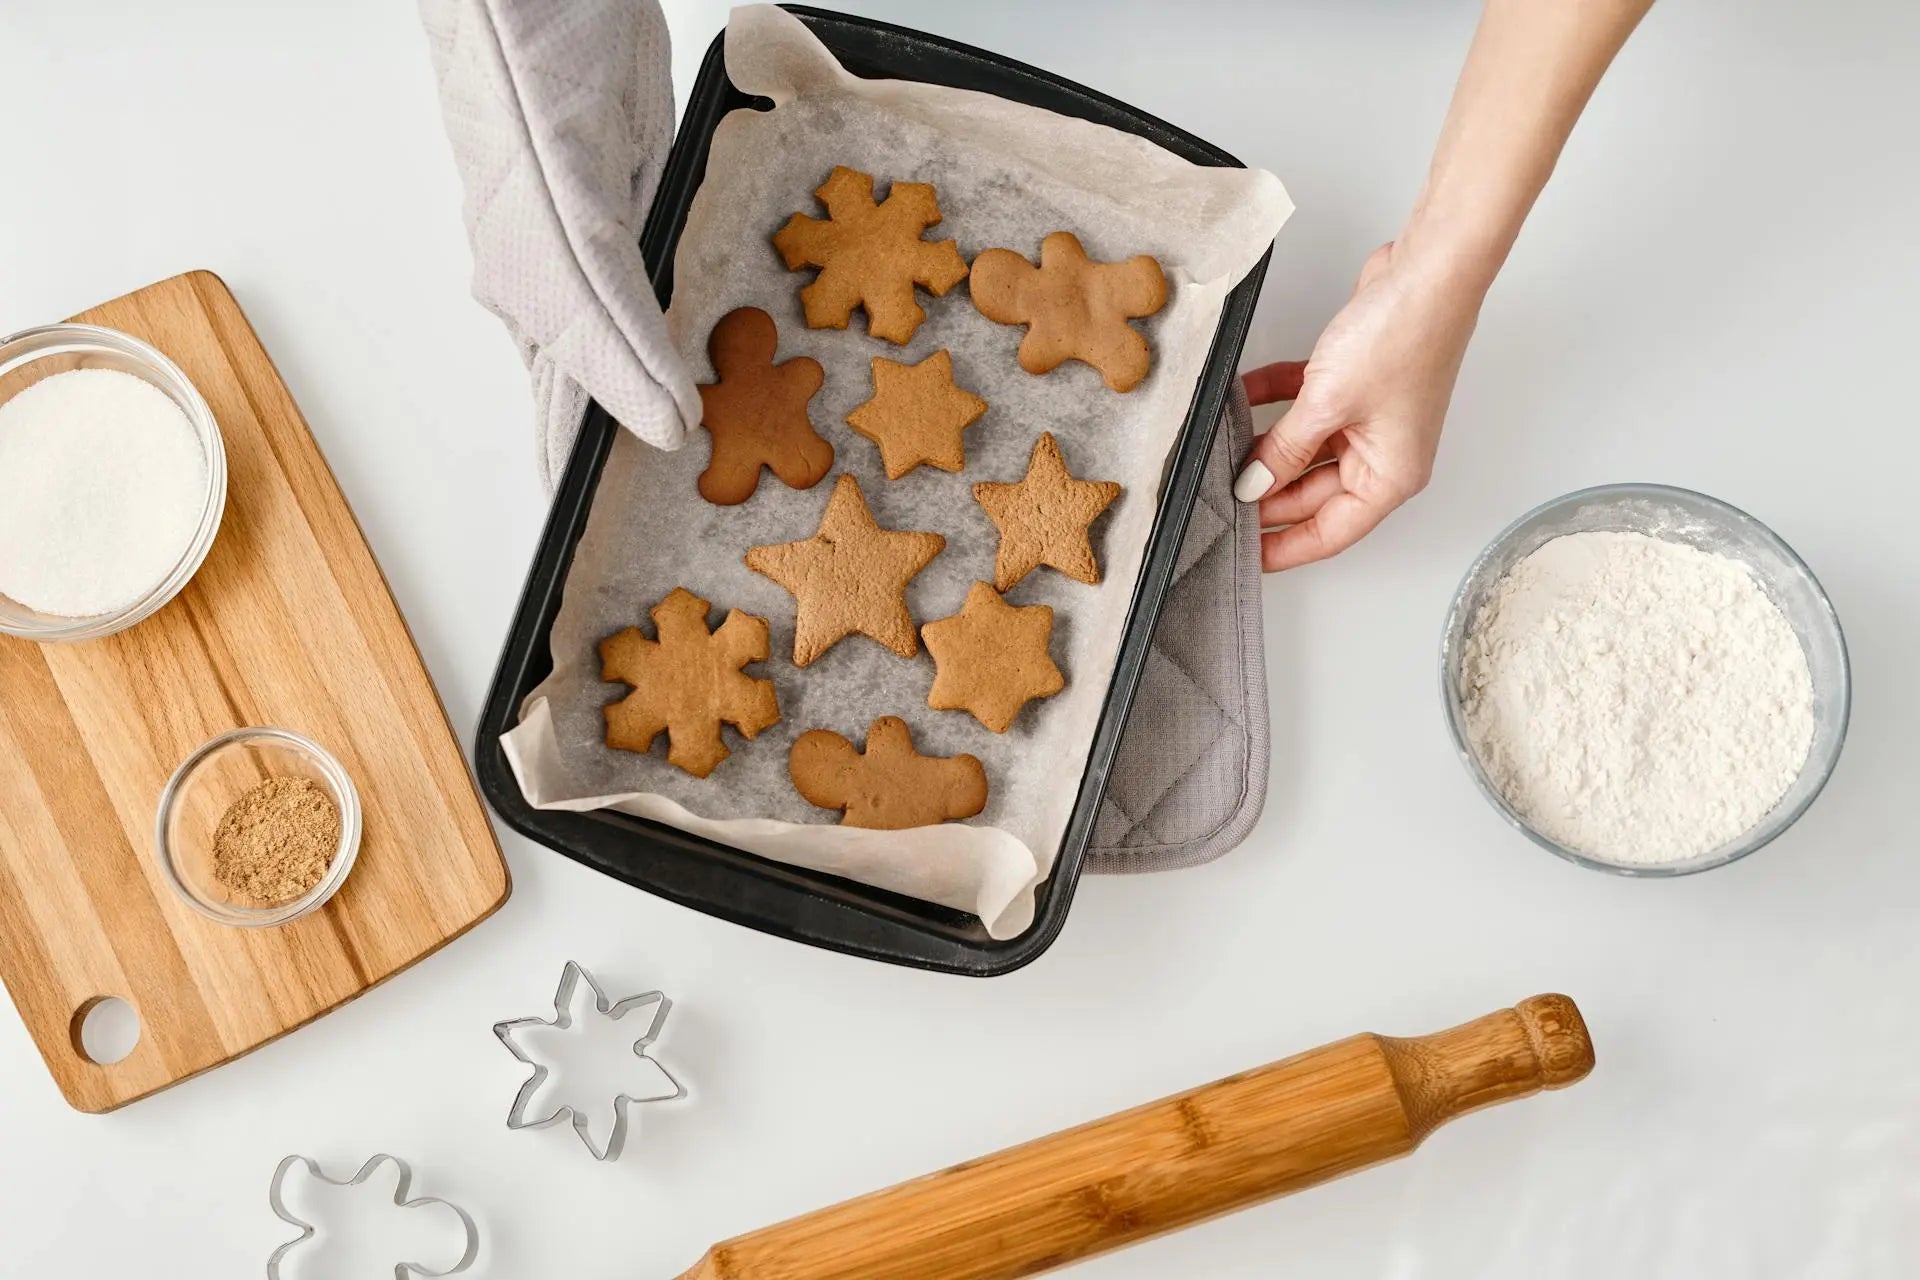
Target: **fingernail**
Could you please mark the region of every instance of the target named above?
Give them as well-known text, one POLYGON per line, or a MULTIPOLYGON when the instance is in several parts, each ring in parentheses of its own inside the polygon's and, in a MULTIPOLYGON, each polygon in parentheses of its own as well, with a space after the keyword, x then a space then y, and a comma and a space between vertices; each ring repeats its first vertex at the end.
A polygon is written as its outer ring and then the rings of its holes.
POLYGON ((1233 494, 1236 500, 1243 503, 1254 502, 1265 495, 1273 483, 1273 473, 1259 458, 1249 461, 1236 478, 1233 488, 1233 494))

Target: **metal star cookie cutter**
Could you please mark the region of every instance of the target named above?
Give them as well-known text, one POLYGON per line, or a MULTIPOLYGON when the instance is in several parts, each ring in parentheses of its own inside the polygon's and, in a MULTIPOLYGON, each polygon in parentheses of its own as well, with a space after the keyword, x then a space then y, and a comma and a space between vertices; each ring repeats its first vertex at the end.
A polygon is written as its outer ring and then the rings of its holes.
POLYGON ((566 962, 554 1000, 554 1018, 548 1019, 533 1016, 497 1022, 492 1030, 517 1060, 535 1069, 518 1092, 506 1118, 509 1130, 544 1128, 569 1118, 576 1134, 596 1160, 605 1162, 617 1159, 625 1142, 629 1103, 678 1100, 687 1096, 687 1089, 656 1059, 645 1051, 659 1034, 673 1002, 657 989, 612 1002, 590 972, 575 961, 566 962), (604 1148, 596 1146, 590 1133, 587 1117, 571 1104, 561 1104, 550 1115, 529 1120, 524 1113, 551 1070, 527 1055, 514 1041, 516 1031, 533 1026, 572 1027, 572 998, 581 980, 587 985, 599 1013, 616 1020, 637 1009, 652 1009, 643 1034, 632 1044, 634 1054, 655 1067, 675 1090, 672 1094, 645 1097, 621 1093, 613 1098, 614 1123, 604 1148))
POLYGON ((476 1222, 465 1210, 440 1197, 407 1198, 413 1172, 408 1162, 385 1152, 371 1156, 350 1179, 340 1180, 326 1175, 312 1158, 296 1154, 287 1155, 276 1166, 269 1188, 269 1205, 278 1218, 301 1229, 301 1235, 278 1246, 268 1258, 266 1269, 267 1280, 282 1280, 282 1261, 288 1253, 315 1236, 317 1228, 289 1211, 283 1196, 284 1177, 295 1164, 303 1165, 313 1178, 337 1187, 353 1187, 366 1182, 383 1161, 395 1165, 398 1175, 393 1198, 394 1205, 408 1209, 431 1205, 443 1206, 457 1215, 466 1237, 465 1249, 457 1261, 447 1268, 436 1270, 411 1262, 398 1262, 393 1269, 396 1280, 431 1280, 463 1272, 476 1260, 480 1239, 476 1222))

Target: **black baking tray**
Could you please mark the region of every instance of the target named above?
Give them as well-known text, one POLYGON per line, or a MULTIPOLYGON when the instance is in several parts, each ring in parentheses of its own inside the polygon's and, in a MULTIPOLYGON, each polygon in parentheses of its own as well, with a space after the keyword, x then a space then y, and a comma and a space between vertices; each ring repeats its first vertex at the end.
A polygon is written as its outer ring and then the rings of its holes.
MULTIPOLYGON (((1170 457, 1159 509, 1129 611, 1106 702, 1052 877, 1038 889, 1035 924, 1016 939, 993 940, 975 916, 813 871, 785 866, 662 824, 612 811, 581 813, 534 809, 525 801, 498 739, 516 724, 522 700, 551 670, 548 635, 617 425, 598 404, 592 405, 557 491, 483 710, 474 752, 481 789, 505 822, 519 833, 617 879, 686 906, 784 938, 888 962, 975 976, 1003 975, 1035 959, 1055 940, 1065 921, 1098 810, 1180 547, 1223 405, 1228 397, 1267 263, 1265 256, 1228 296, 1181 433, 1170 457)), ((1237 159, 1191 135, 1109 97, 1031 67, 975 48, 884 23, 801 6, 787 6, 853 74, 973 89, 1137 134, 1198 165, 1241 167, 1237 159)), ((709 47, 639 244, 663 307, 671 297, 673 253, 691 201, 704 176, 711 135, 723 116, 733 110, 771 105, 738 91, 725 74, 722 34, 709 47)))

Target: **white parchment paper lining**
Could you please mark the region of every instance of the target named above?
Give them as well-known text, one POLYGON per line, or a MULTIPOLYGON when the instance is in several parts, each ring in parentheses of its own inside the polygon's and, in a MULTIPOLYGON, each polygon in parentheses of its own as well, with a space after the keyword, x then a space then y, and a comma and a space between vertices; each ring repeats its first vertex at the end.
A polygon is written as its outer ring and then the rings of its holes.
POLYGON ((1018 936, 1034 919, 1033 889, 1049 875, 1083 771, 1158 501, 1166 459, 1182 425, 1227 291, 1258 261, 1292 208, 1278 180, 1264 171, 1194 166, 1140 137, 967 90, 852 77, 796 18, 767 5, 735 9, 726 34, 727 71, 740 89, 774 100, 772 111, 735 110, 720 123, 677 250, 668 333, 699 381, 712 380, 705 339, 722 314, 757 305, 777 320, 781 360, 812 355, 827 373, 809 415, 837 452, 834 474, 810 490, 791 491, 767 473, 747 504, 718 508, 699 499, 694 484, 710 453, 704 432, 678 453, 663 453, 622 431, 611 448, 550 635, 554 672, 530 693, 503 745, 529 803, 545 809, 619 809, 778 860, 976 913, 994 938, 1018 936), (965 713, 929 711, 930 658, 903 660, 862 636, 845 639, 804 671, 791 666, 793 598, 741 563, 747 547, 811 536, 838 472, 853 472, 883 527, 941 531, 948 547, 910 586, 907 603, 921 622, 957 613, 973 580, 991 580, 997 534, 970 496, 975 481, 1018 479, 1039 432, 1052 430, 1077 476, 1120 481, 1125 494, 1093 529, 1105 580, 1093 588, 1040 569, 1011 592, 1012 602, 1055 607, 1054 656, 1069 680, 1063 694, 1029 706, 1007 735, 993 735, 965 713), (1071 229, 1098 261, 1152 253, 1170 279, 1169 305, 1142 326, 1154 348, 1154 371, 1134 392, 1118 396, 1078 362, 1035 378, 1015 361, 1022 329, 987 322, 959 286, 942 299, 920 295, 929 317, 905 349, 867 337, 860 314, 846 331, 806 329, 797 294, 813 274, 786 272, 769 238, 796 209, 824 217, 811 194, 837 163, 875 174, 878 196, 896 179, 933 182, 945 218, 928 237, 955 237, 966 258, 1000 245, 1033 257, 1047 232, 1071 229), (784 720, 750 743, 725 730, 734 754, 704 781, 666 764, 664 736, 646 756, 605 747, 602 708, 628 690, 599 681, 597 642, 629 624, 652 630, 646 612, 676 585, 713 601, 715 626, 730 607, 770 619, 773 659, 749 672, 775 680, 784 720), (861 742, 873 717, 905 717, 922 752, 978 755, 990 777, 990 805, 974 822, 895 832, 848 829, 795 793, 786 770, 789 744, 806 728, 829 727, 861 742), (967 432, 968 467, 959 476, 922 468, 890 483, 873 445, 844 426, 845 414, 870 396, 872 356, 912 362, 950 349, 958 381, 992 406, 967 432))

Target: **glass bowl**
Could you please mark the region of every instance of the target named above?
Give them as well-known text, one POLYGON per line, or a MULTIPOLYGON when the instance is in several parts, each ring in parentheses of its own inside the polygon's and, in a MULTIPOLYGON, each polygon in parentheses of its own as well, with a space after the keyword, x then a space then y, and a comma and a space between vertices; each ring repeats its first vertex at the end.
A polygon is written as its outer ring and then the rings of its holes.
POLYGON ((361 833, 361 808, 356 788, 338 761, 311 739, 285 729, 249 726, 221 734, 201 745, 182 762, 162 791, 156 817, 156 851, 162 874, 183 902, 202 914, 226 924, 253 927, 281 925, 318 909, 339 889, 356 859, 361 833), (235 901, 211 875, 213 835, 229 806, 251 788, 275 775, 308 778, 327 789, 340 814, 340 840, 322 879, 306 894, 281 904, 258 907, 235 901))
POLYGON ((1734 862, 1774 840, 1803 814, 1824 787, 1839 758, 1849 721, 1851 692, 1849 661, 1841 626, 1824 590, 1799 556, 1769 528, 1740 509, 1693 490, 1633 482, 1589 488, 1560 496, 1528 512, 1498 534, 1469 567, 1450 604, 1440 647, 1440 680, 1448 726, 1458 755, 1481 792, 1512 826, 1543 848, 1580 866, 1632 877, 1667 878, 1705 871, 1734 862), (1459 681, 1466 630, 1490 591, 1511 567, 1555 537, 1596 530, 1643 533, 1732 558, 1749 568, 1768 598, 1783 611, 1806 655, 1813 692, 1814 731, 1807 756, 1795 780, 1771 810, 1756 825, 1718 847, 1684 860, 1649 864, 1623 864, 1571 849, 1533 829, 1497 792, 1475 756, 1468 737, 1459 681))
POLYGON ((0 404, 47 377, 77 369, 110 369, 136 376, 163 392, 185 413, 205 454, 206 489, 193 538, 171 570, 148 591, 120 610, 86 617, 68 617, 40 612, 0 593, 0 632, 41 642, 80 641, 110 635, 146 619, 177 595, 203 562, 217 534, 226 502, 227 468, 223 441, 217 423, 203 398, 177 366, 149 344, 114 330, 93 325, 59 324, 28 329, 0 339, 0 404))

